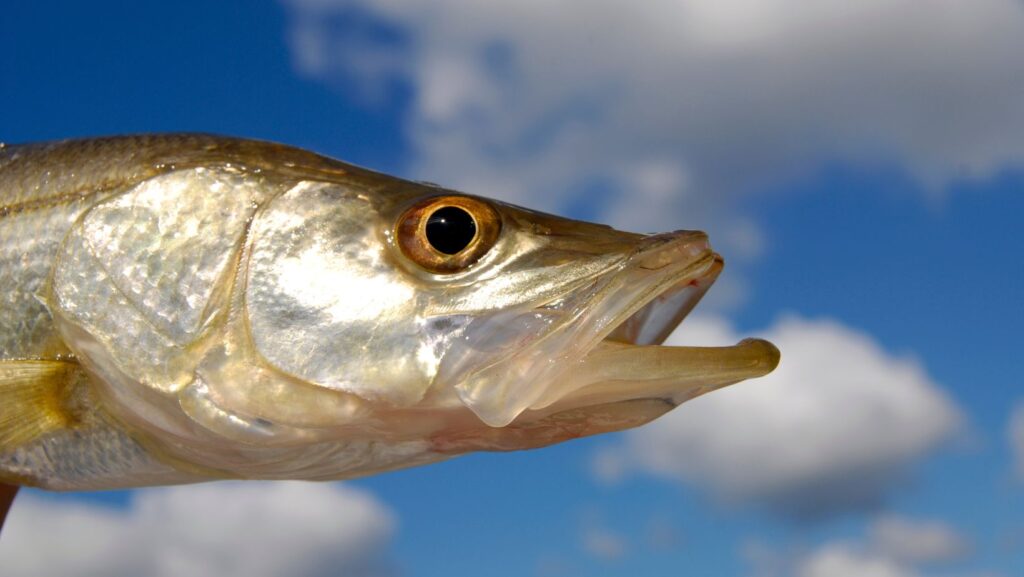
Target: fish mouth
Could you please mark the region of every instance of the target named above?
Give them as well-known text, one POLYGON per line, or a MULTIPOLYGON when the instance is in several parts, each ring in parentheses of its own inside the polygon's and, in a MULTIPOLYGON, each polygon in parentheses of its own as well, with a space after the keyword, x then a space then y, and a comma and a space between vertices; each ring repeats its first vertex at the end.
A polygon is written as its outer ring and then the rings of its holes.
POLYGON ((642 237, 613 267, 559 298, 524 312, 507 314, 489 324, 491 330, 499 323, 517 339, 514 352, 474 372, 454 386, 462 401, 485 423, 496 428, 507 425, 524 413, 534 417, 576 409, 649 399, 664 400, 674 405, 714 389, 772 372, 779 360, 779 352, 772 344, 760 339, 747 339, 731 347, 678 347, 661 345, 710 288, 723 268, 723 259, 710 248, 706 234, 690 230, 642 237))
POLYGON ((700 395, 744 380, 769 374, 778 364, 781 355, 774 345, 763 339, 745 339, 733 346, 719 347, 668 346, 661 345, 699 302, 723 270, 724 260, 709 247, 707 236, 702 232, 682 231, 647 238, 634 257, 635 261, 623 274, 622 285, 639 287, 635 295, 627 291, 608 297, 625 304, 607 302, 604 306, 611 310, 610 331, 591 347, 566 380, 562 391, 552 389, 529 408, 546 413, 639 400, 663 400, 674 406, 700 395))

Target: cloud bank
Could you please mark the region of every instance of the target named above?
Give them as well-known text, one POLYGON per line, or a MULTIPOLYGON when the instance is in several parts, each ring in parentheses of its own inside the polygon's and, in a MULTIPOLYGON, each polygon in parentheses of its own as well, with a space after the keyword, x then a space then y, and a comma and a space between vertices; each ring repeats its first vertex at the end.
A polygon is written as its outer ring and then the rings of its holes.
POLYGON ((370 494, 346 486, 292 482, 235 482, 143 490, 135 493, 127 511, 75 501, 48 499, 34 492, 19 496, 6 523, 0 546, 0 575, 7 577, 138 577, 274 577, 285 575, 300 577, 324 577, 331 575, 366 577, 391 574, 383 556, 396 526, 393 514, 370 494))
POLYGON ((407 131, 414 155, 412 172, 430 180, 548 210, 571 211, 627 228, 645 230, 713 226, 731 253, 757 251, 758 232, 742 202, 748 195, 814 172, 825 163, 899 167, 935 194, 959 178, 984 178, 1024 162, 1024 4, 1011 0, 937 0, 924 5, 912 0, 822 0, 809 5, 798 0, 653 0, 639 3, 614 0, 483 2, 475 0, 284 0, 291 16, 290 35, 297 70, 343 90, 384 94, 394 84, 408 89, 407 131))
MULTIPOLYGON (((759 334, 775 343, 784 352, 778 369, 766 377, 709 394, 689 402, 655 422, 626 434, 624 444, 606 449, 595 460, 597 475, 610 479, 634 470, 693 484, 731 502, 757 505, 804 518, 880 505, 888 493, 906 479, 914 464, 955 435, 964 420, 956 406, 915 360, 891 355, 866 335, 834 322, 787 317, 759 334)), ((689 319, 667 342, 676 345, 732 344, 741 339, 725 321, 706 317, 689 319)))

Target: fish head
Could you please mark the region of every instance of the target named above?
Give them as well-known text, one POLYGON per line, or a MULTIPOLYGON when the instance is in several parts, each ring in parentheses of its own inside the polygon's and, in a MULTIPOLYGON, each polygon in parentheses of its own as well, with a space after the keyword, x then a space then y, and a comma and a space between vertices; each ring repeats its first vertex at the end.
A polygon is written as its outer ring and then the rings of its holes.
POLYGON ((572 220, 427 185, 390 186, 388 195, 316 183, 291 189, 257 216, 252 228, 244 307, 253 346, 261 359, 298 380, 358 398, 376 416, 372 429, 393 437, 425 437, 448 452, 544 445, 567 438, 638 425, 703 392, 772 370, 779 352, 762 340, 721 349, 659 347, 715 281, 724 263, 702 232, 684 231, 647 235, 619 231, 607 226, 572 220))
POLYGON ((147 161, 148 172, 99 195, 65 234, 40 300, 47 306, 62 342, 89 376, 100 408, 163 462, 208 477, 335 479, 409 466, 472 451, 528 448, 640 425, 695 396, 773 370, 779 352, 766 341, 748 340, 731 347, 678 347, 661 345, 720 275, 724 263, 701 231, 636 234, 547 214, 440 187, 398 179, 279 145, 206 137, 145 141, 168 148, 147 161))

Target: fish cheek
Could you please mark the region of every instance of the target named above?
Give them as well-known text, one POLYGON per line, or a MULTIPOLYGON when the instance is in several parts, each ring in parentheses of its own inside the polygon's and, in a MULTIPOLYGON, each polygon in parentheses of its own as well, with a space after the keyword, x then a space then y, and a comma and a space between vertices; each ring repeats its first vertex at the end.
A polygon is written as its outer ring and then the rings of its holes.
POLYGON ((420 401, 430 384, 437 363, 433 351, 423 345, 417 314, 418 293, 415 285, 395 266, 384 243, 382 231, 387 227, 371 196, 336 184, 311 182, 298 185, 269 204, 253 223, 245 293, 245 311, 255 350, 273 367, 313 384, 396 406, 408 406, 420 401))

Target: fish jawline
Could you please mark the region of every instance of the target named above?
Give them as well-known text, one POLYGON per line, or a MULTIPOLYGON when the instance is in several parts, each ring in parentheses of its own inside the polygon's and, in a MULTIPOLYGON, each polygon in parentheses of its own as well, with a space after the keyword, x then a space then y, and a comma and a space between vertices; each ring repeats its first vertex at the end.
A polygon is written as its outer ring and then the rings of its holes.
POLYGON ((564 386, 571 392, 560 397, 551 396, 531 407, 532 411, 550 414, 567 410, 641 400, 663 400, 674 406, 703 394, 752 378, 763 376, 773 371, 780 361, 780 352, 772 343, 761 339, 746 339, 733 346, 717 347, 665 346, 660 345, 694 308, 723 269, 723 260, 711 252, 712 264, 698 277, 685 276, 645 302, 636 303, 615 328, 585 355, 564 386))

